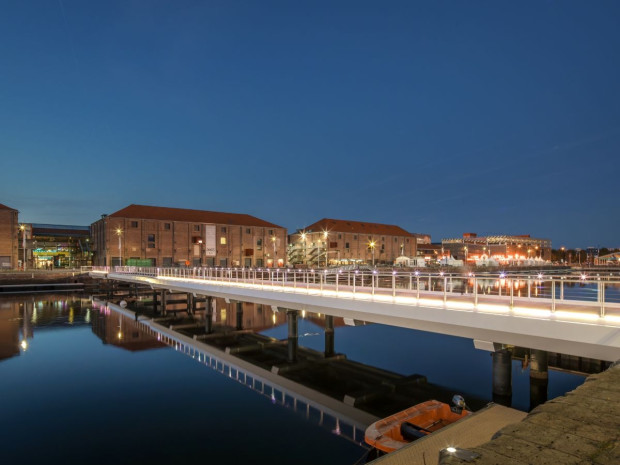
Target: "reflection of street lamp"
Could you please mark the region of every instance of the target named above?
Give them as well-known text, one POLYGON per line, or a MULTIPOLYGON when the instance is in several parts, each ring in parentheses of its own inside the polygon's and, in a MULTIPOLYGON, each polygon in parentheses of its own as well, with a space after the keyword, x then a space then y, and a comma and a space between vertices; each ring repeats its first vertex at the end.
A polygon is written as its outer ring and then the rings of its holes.
POLYGON ((271 237, 271 241, 273 246, 273 267, 276 267, 276 239, 275 235, 271 237))
POLYGON ((373 239, 369 244, 370 249, 371 247, 372 255, 372 265, 374 268, 375 264, 375 249, 376 243, 373 239))
POLYGON ((563 245, 560 249, 562 253, 562 262, 566 262, 566 252, 565 252, 566 250, 564 246, 563 245))
POLYGON ((119 227, 118 226, 115 232, 118 236, 118 248, 119 252, 120 266, 122 266, 122 258, 121 241, 122 229, 119 227))
POLYGON ((19 227, 22 233, 22 239, 23 257, 23 261, 22 265, 24 272, 26 269, 26 226, 22 223, 19 227))

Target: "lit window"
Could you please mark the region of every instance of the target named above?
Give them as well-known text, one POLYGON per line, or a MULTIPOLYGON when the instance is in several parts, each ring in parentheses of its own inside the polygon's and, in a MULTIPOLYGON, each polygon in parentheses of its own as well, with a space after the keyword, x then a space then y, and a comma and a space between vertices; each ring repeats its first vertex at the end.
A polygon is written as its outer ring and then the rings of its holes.
POLYGON ((225 245, 227 244, 227 240, 226 237, 220 237, 220 243, 221 245, 225 245))

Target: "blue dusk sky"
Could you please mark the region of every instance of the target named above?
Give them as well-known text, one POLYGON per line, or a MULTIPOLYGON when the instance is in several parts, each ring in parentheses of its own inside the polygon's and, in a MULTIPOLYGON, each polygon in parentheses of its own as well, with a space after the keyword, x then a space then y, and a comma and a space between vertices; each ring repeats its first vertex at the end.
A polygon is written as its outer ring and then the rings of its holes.
POLYGON ((21 222, 87 225, 132 203, 252 214, 294 231, 325 217, 397 224, 412 232, 430 233, 434 241, 468 232, 483 234, 523 234, 552 239, 554 247, 620 246, 620 1, 267 1, 156 1, 8 0, 0 3, 0 202, 19 210, 21 222))

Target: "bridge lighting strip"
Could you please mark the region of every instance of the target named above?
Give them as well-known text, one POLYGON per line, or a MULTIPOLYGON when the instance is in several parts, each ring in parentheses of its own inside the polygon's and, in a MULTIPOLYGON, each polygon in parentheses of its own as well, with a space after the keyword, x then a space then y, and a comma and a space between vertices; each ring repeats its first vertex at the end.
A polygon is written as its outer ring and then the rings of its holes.
MULTIPOLYGON (((289 293, 303 295, 313 295, 325 297, 346 298, 352 300, 359 300, 390 303, 396 303, 414 306, 424 306, 441 309, 446 308, 446 306, 441 298, 435 299, 400 296, 394 296, 383 293, 373 295, 367 292, 336 291, 335 289, 323 289, 312 287, 307 288, 303 282, 298 287, 288 286, 283 286, 277 282, 259 283, 237 282, 163 276, 157 276, 157 279, 197 284, 202 283, 222 287, 232 287, 289 293)), ((580 323, 592 323, 605 326, 620 326, 620 316, 608 315, 601 317, 596 313, 572 312, 559 310, 555 312, 542 308, 528 308, 515 306, 511 310, 508 305, 481 303, 476 308, 473 302, 449 301, 450 310, 519 316, 540 319, 580 323)), ((385 293, 386 288, 380 288, 385 293)))

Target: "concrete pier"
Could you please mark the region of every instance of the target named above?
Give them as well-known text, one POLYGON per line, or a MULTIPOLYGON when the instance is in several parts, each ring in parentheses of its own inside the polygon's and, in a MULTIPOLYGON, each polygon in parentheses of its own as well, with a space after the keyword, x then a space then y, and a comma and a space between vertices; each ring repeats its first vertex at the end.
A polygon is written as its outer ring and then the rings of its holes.
POLYGON ((492 357, 493 399, 496 403, 507 406, 511 406, 512 392, 512 355, 510 349, 502 349, 492 353, 492 357))
POLYGON ((213 331, 213 296, 208 296, 206 301, 205 320, 205 330, 206 334, 211 334, 213 331))
POLYGON ((298 311, 294 310, 287 310, 288 332, 288 361, 292 363, 297 361, 298 341, 298 311))
POLYGON ((334 333, 334 329, 333 316, 325 315, 325 347, 324 351, 325 357, 329 357, 333 356, 335 352, 334 347, 335 342, 334 333))

